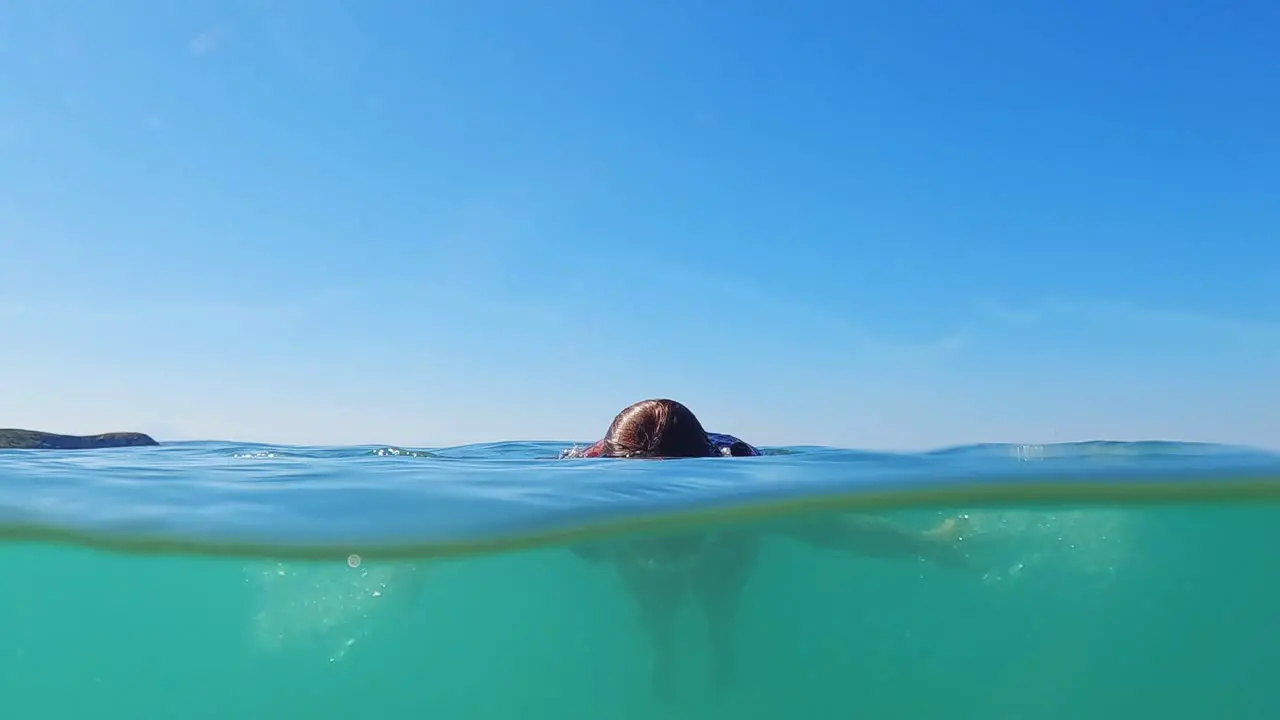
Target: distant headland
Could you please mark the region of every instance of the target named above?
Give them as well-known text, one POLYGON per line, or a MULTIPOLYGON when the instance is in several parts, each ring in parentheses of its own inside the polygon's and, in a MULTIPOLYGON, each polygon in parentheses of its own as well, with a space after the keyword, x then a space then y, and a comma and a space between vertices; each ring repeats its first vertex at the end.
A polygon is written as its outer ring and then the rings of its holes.
POLYGON ((18 429, 0 429, 0 449, 42 449, 73 450, 144 446, 155 446, 159 443, 146 434, 133 432, 118 432, 84 436, 64 435, 38 431, 18 429))

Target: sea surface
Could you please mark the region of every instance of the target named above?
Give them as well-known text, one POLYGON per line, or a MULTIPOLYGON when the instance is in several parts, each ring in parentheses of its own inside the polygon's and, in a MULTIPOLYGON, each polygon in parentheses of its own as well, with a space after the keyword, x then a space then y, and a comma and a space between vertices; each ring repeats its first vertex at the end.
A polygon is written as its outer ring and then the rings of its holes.
POLYGON ((97 451, 0 451, 0 557, 7 567, 0 596, 0 717, 48 720, 437 718, 595 720, 866 718, 1097 720, 1131 718, 1265 720, 1280 718, 1280 562, 1280 456, 1242 448, 1178 443, 1091 443, 1041 446, 985 445, 911 455, 807 447, 772 449, 766 457, 661 461, 555 460, 564 443, 502 443, 451 448, 301 447, 195 442, 97 451), (582 548, 630 548, 670 537, 726 535, 760 537, 760 552, 732 621, 735 672, 730 683, 713 683, 708 624, 698 603, 681 602, 675 617, 675 674, 661 692, 654 687, 655 647, 615 562, 586 560, 582 548), (816 548, 779 529, 868 516, 917 534, 945 522, 962 565, 932 562, 915 554, 816 548))

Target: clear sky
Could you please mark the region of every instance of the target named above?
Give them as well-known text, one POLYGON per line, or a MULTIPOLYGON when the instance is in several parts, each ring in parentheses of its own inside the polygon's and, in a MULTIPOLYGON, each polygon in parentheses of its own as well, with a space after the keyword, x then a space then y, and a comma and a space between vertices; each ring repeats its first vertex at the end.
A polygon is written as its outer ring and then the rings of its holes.
POLYGON ((710 428, 761 443, 916 449, 964 442, 1160 438, 1280 445, 1280 4, 1261 0, 777 2, 670 0, 272 0, 209 2, 10 0, 0 5, 0 425, 82 433, 138 428, 164 438, 429 445, 509 439, 593 439, 624 404, 663 395, 688 403, 710 428))

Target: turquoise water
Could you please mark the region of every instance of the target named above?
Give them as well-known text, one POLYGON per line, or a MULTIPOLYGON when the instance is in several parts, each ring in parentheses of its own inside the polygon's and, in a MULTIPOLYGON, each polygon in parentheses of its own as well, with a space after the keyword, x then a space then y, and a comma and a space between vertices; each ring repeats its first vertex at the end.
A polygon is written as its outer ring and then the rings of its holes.
POLYGON ((0 651, 0 713, 22 718, 592 718, 923 718, 1044 719, 1280 717, 1280 698, 1270 681, 1280 660, 1274 530, 1280 517, 1280 457, 1236 448, 1162 443, 976 447, 909 456, 798 447, 762 458, 647 462, 551 460, 561 444, 510 443, 418 452, 381 448, 286 448, 218 443, 180 443, 161 447, 88 452, 0 452, 0 554, 9 569, 0 601, 6 625, 0 651), (879 558, 811 547, 779 533, 767 534, 735 619, 735 680, 719 693, 711 681, 707 622, 695 603, 684 603, 676 624, 674 677, 667 695, 653 692, 654 647, 612 563, 587 563, 564 545, 611 546, 707 526, 766 529, 830 518, 835 511, 883 517, 914 531, 959 517, 964 568, 945 567, 910 556, 879 558))

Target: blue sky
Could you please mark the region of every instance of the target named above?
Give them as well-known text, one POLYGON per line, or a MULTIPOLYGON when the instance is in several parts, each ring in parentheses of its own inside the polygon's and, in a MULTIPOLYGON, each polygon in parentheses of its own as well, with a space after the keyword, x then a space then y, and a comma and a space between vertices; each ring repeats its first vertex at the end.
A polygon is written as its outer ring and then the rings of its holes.
POLYGON ((654 395, 683 399, 713 428, 764 444, 807 443, 898 449, 971 442, 1162 438, 1280 445, 1280 10, 1266 2, 777 2, 586 0, 112 2, 15 0, 0 5, 0 424, 79 433, 138 428, 168 438, 430 445, 506 439, 592 439, 627 402, 654 395))

